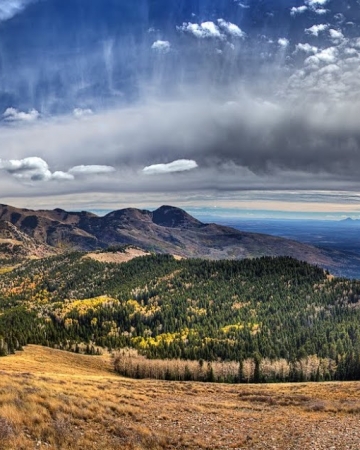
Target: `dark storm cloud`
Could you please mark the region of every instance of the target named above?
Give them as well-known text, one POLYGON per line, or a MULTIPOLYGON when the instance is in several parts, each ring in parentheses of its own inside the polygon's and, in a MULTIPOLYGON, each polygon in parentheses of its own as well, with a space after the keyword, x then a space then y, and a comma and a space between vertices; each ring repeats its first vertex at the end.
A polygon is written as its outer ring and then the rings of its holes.
POLYGON ((308 106, 306 115, 293 105, 266 102, 243 97, 229 103, 217 103, 202 99, 168 103, 160 103, 129 109, 119 110, 91 116, 82 121, 69 119, 59 122, 38 123, 21 129, 10 128, 0 136, 1 147, 14 150, 23 157, 36 151, 56 172, 70 173, 90 173, 98 167, 106 166, 106 170, 97 170, 102 178, 74 181, 53 189, 65 192, 103 191, 126 192, 157 191, 205 190, 274 189, 309 188, 317 189, 344 186, 358 186, 357 168, 360 163, 360 135, 356 120, 359 110, 357 106, 339 105, 308 106), (192 167, 198 166, 197 170, 181 173, 154 173, 155 177, 147 177, 143 171, 145 167, 166 167, 179 160, 192 162, 192 167))

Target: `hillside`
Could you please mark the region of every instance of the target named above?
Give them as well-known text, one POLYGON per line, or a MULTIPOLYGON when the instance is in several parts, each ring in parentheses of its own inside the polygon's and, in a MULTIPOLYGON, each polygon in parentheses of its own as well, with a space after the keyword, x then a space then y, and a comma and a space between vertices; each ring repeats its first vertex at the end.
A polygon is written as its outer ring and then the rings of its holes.
MULTIPOLYGON (((131 347, 150 359, 178 358, 192 360, 241 362, 244 366, 232 372, 227 381, 238 381, 244 379, 262 381, 314 379, 358 379, 360 363, 360 334, 358 326, 360 319, 360 282, 333 278, 320 269, 287 257, 234 261, 179 260, 167 255, 142 256, 121 264, 96 261, 83 253, 73 253, 30 262, 0 276, 0 333, 5 339, 0 346, 0 350, 4 355, 28 343, 39 344, 90 354, 97 353, 99 347, 112 349, 131 347), (281 370, 272 368, 273 361, 281 362, 281 370), (249 372, 245 367, 251 359, 255 364, 249 372)), ((218 381, 226 381, 220 374, 218 381)), ((210 379, 205 373, 201 378, 210 379)))
POLYGON ((288 450, 316 449, 323 450, 334 448, 342 450, 360 448, 360 436, 358 422, 358 414, 360 410, 360 397, 357 383, 347 383, 244 385, 181 383, 123 379, 109 370, 110 356, 90 357, 30 345, 24 351, 0 360, 0 390, 2 394, 0 408, 0 448, 8 450, 48 449, 97 450, 170 450, 174 449, 195 450, 221 450, 236 449, 267 450, 271 449, 288 450))
POLYGON ((44 243, 40 243, 23 232, 11 223, 4 220, 0 220, 0 260, 4 260, 4 262, 18 261, 23 259, 32 258, 40 258, 56 254, 56 250, 52 248, 44 243))
POLYGON ((130 208, 112 212, 103 217, 87 212, 67 212, 61 209, 36 211, 16 208, 0 204, 0 223, 5 221, 13 225, 17 233, 27 236, 42 249, 52 247, 55 252, 72 250, 89 251, 116 245, 131 244, 147 251, 171 254, 187 258, 226 259, 240 259, 264 256, 288 256, 327 268, 336 275, 346 275, 349 269, 354 263, 349 256, 338 251, 325 250, 290 240, 263 234, 244 232, 216 224, 205 224, 197 220, 181 209, 169 206, 163 206, 152 212, 130 208))

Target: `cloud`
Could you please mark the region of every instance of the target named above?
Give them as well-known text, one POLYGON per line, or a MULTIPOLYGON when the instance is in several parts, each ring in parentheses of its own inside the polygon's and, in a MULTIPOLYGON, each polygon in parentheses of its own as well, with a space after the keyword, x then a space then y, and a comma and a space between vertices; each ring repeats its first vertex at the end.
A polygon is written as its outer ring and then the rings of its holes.
POLYGON ((290 13, 292 16, 296 16, 297 14, 301 14, 305 13, 308 9, 309 8, 305 5, 304 5, 297 7, 293 7, 290 9, 290 13))
POLYGON ((347 56, 359 56, 359 54, 356 48, 345 48, 344 50, 344 54, 347 56))
POLYGON ((319 15, 323 15, 330 12, 326 9, 322 7, 327 4, 329 0, 309 0, 305 1, 305 5, 299 7, 295 7, 291 8, 291 15, 293 16, 297 14, 302 13, 308 10, 309 10, 319 15))
POLYGON ((360 37, 358 38, 356 38, 351 41, 350 42, 350 46, 354 48, 360 49, 360 37))
POLYGON ((178 172, 182 172, 192 170, 198 167, 196 161, 192 160, 188 160, 182 159, 184 160, 179 160, 166 164, 157 164, 148 166, 143 169, 142 172, 147 175, 153 175, 173 173, 178 172))
POLYGON ((51 172, 48 163, 40 157, 26 157, 26 158, 15 160, 16 159, 0 160, 0 169, 11 175, 18 180, 26 182, 31 181, 35 182, 42 181, 73 181, 76 177, 81 176, 107 174, 111 173, 115 171, 113 167, 97 165, 85 165, 72 167, 68 172, 60 171, 51 172))
POLYGON ((52 173, 51 178, 52 180, 61 181, 70 181, 74 180, 74 176, 72 174, 60 171, 54 171, 56 172, 52 173))
POLYGON ((81 108, 75 108, 73 111, 74 118, 75 117, 79 119, 84 117, 93 115, 93 113, 92 109, 88 108, 85 109, 81 108))
POLYGON ((32 122, 36 120, 40 117, 40 113, 36 110, 32 109, 27 112, 19 111, 15 108, 10 107, 6 109, 3 115, 4 120, 9 121, 14 121, 32 122))
POLYGON ((68 173, 72 175, 94 175, 107 174, 115 172, 116 170, 114 167, 102 165, 79 165, 81 166, 76 166, 69 169, 68 173))
POLYGON ((319 15, 324 15, 328 13, 329 11, 329 10, 322 8, 318 8, 320 9, 315 9, 315 11, 314 12, 319 15))
POLYGON ((307 43, 303 44, 302 43, 298 43, 296 46, 296 51, 301 51, 307 53, 312 53, 314 54, 318 52, 318 48, 307 43))
POLYGON ((34 170, 38 170, 43 171, 48 170, 48 166, 46 162, 40 158, 36 157, 30 157, 20 160, 15 160, 1 161, 0 166, 2 169, 6 170, 10 173, 21 174, 22 172, 26 172, 34 170))
POLYGON ((278 44, 281 45, 279 46, 285 48, 289 46, 290 42, 287 38, 279 38, 278 40, 278 44))
POLYGON ((167 53, 170 51, 171 47, 171 45, 169 41, 158 40, 154 42, 151 47, 152 49, 161 53, 167 53))
POLYGON ((223 19, 218 19, 218 23, 221 29, 227 34, 233 37, 240 38, 244 38, 246 35, 237 25, 230 22, 228 22, 223 19))
POLYGON ((323 15, 329 12, 329 11, 321 6, 325 5, 328 1, 329 0, 310 0, 305 2, 307 4, 296 7, 292 7, 290 10, 290 15, 294 17, 295 16, 299 14, 302 14, 309 10, 319 15, 323 15))
MULTIPOLYGON (((2 166, 11 177, 2 176, 2 198, 16 195, 37 197, 52 196, 65 196, 90 201, 100 193, 107 193, 108 199, 121 199, 134 193, 163 196, 167 193, 182 199, 189 195, 214 198, 223 193, 227 195, 241 190, 306 189, 360 189, 357 170, 360 164, 360 135, 357 118, 360 113, 360 103, 345 95, 343 100, 332 101, 330 74, 316 74, 314 84, 317 89, 324 89, 325 95, 319 97, 308 87, 298 86, 304 96, 293 99, 290 94, 284 99, 265 99, 245 93, 240 94, 231 102, 199 97, 178 101, 157 102, 104 112, 91 116, 86 122, 73 119, 49 121, 22 128, 5 127, 0 134, 0 147, 3 153, 23 155, 30 154, 36 147, 44 162, 10 163, 5 168, 2 159, 2 166), (36 168, 36 172, 19 180, 54 180, 56 172, 50 168, 72 167, 66 172, 75 178, 69 183, 47 183, 45 192, 43 183, 32 183, 25 191, 10 183, 15 173, 20 175, 36 168), (94 168, 100 154, 107 169, 94 168), (181 177, 173 176, 170 186, 166 175, 181 170, 181 177), (174 161, 160 164, 153 161, 174 161)), ((328 63, 326 70, 332 70, 328 63)))
POLYGON ((221 18, 217 20, 217 23, 210 21, 203 22, 199 24, 189 22, 177 27, 177 30, 187 34, 190 34, 194 36, 199 39, 216 39, 224 41, 227 41, 228 38, 240 38, 242 39, 246 37, 246 34, 235 24, 224 20, 221 18))
POLYGON ((329 1, 330 0, 307 0, 306 2, 310 7, 314 7, 322 6, 326 5, 329 1))
POLYGON ((191 34, 196 37, 201 39, 210 38, 223 38, 223 36, 219 29, 215 23, 210 21, 206 21, 199 24, 189 22, 177 27, 178 30, 186 33, 191 34))
POLYGON ((321 24, 317 25, 314 25, 311 27, 307 29, 305 29, 305 32, 312 35, 317 37, 321 32, 325 31, 329 28, 329 24, 321 24))
POLYGON ((329 33, 331 38, 335 43, 339 43, 344 40, 344 35, 341 30, 331 29, 330 28, 329 33))
POLYGON ((305 60, 305 64, 313 64, 313 63, 317 64, 321 63, 332 64, 336 62, 338 57, 338 49, 335 47, 330 47, 325 49, 324 49, 314 55, 309 57, 305 60))
POLYGON ((1 0, 0 5, 0 21, 5 21, 10 19, 24 10, 28 5, 37 0, 1 0))
POLYGON ((36 157, 29 157, 19 160, 0 160, 0 170, 4 170, 16 178, 23 181, 50 181, 51 179, 58 180, 71 180, 74 178, 72 176, 59 171, 52 174, 47 163, 42 158, 36 157))

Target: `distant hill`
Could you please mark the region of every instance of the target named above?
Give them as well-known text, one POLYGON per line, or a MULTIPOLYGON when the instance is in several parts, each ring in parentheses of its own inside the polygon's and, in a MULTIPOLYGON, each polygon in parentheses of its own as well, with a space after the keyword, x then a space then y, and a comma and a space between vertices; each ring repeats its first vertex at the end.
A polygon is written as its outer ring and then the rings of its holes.
MULTIPOLYGON (((262 234, 244 232, 228 227, 215 224, 204 224, 181 209, 170 206, 163 206, 153 211, 130 208, 114 211, 102 217, 88 212, 68 212, 62 209, 46 210, 36 210, 22 209, 0 204, 0 223, 12 230, 10 234, 22 236, 22 248, 19 253, 40 256, 45 252, 69 250, 91 251, 121 244, 128 244, 157 253, 167 253, 187 258, 224 259, 240 259, 264 256, 288 256, 315 264, 341 275, 348 262, 341 254, 318 248, 291 240, 262 234), (27 251, 28 246, 32 251, 27 251)), ((12 247, 7 245, 10 253, 12 247)))

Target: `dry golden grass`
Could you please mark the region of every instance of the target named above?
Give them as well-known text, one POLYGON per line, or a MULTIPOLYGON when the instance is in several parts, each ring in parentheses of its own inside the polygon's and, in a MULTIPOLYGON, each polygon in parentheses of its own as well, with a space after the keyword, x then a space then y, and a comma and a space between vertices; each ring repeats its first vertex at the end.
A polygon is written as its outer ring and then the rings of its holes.
POLYGON ((11 355, 4 358, 0 359, 0 370, 19 372, 27 371, 33 374, 57 374, 60 376, 68 375, 77 376, 96 376, 113 374, 113 366, 111 356, 107 354, 96 357, 71 353, 39 346, 28 345, 23 352, 19 352, 15 355, 11 355))
POLYGON ((24 351, 16 355, 0 359, 0 449, 102 449, 282 449, 360 449, 360 383, 285 384, 263 385, 229 385, 123 379, 112 371, 111 357, 107 355, 92 357, 33 346, 29 346, 24 351))
POLYGON ((96 261, 106 263, 125 263, 135 258, 147 256, 151 254, 140 249, 133 248, 129 247, 123 252, 103 252, 89 253, 83 258, 90 258, 96 261))

